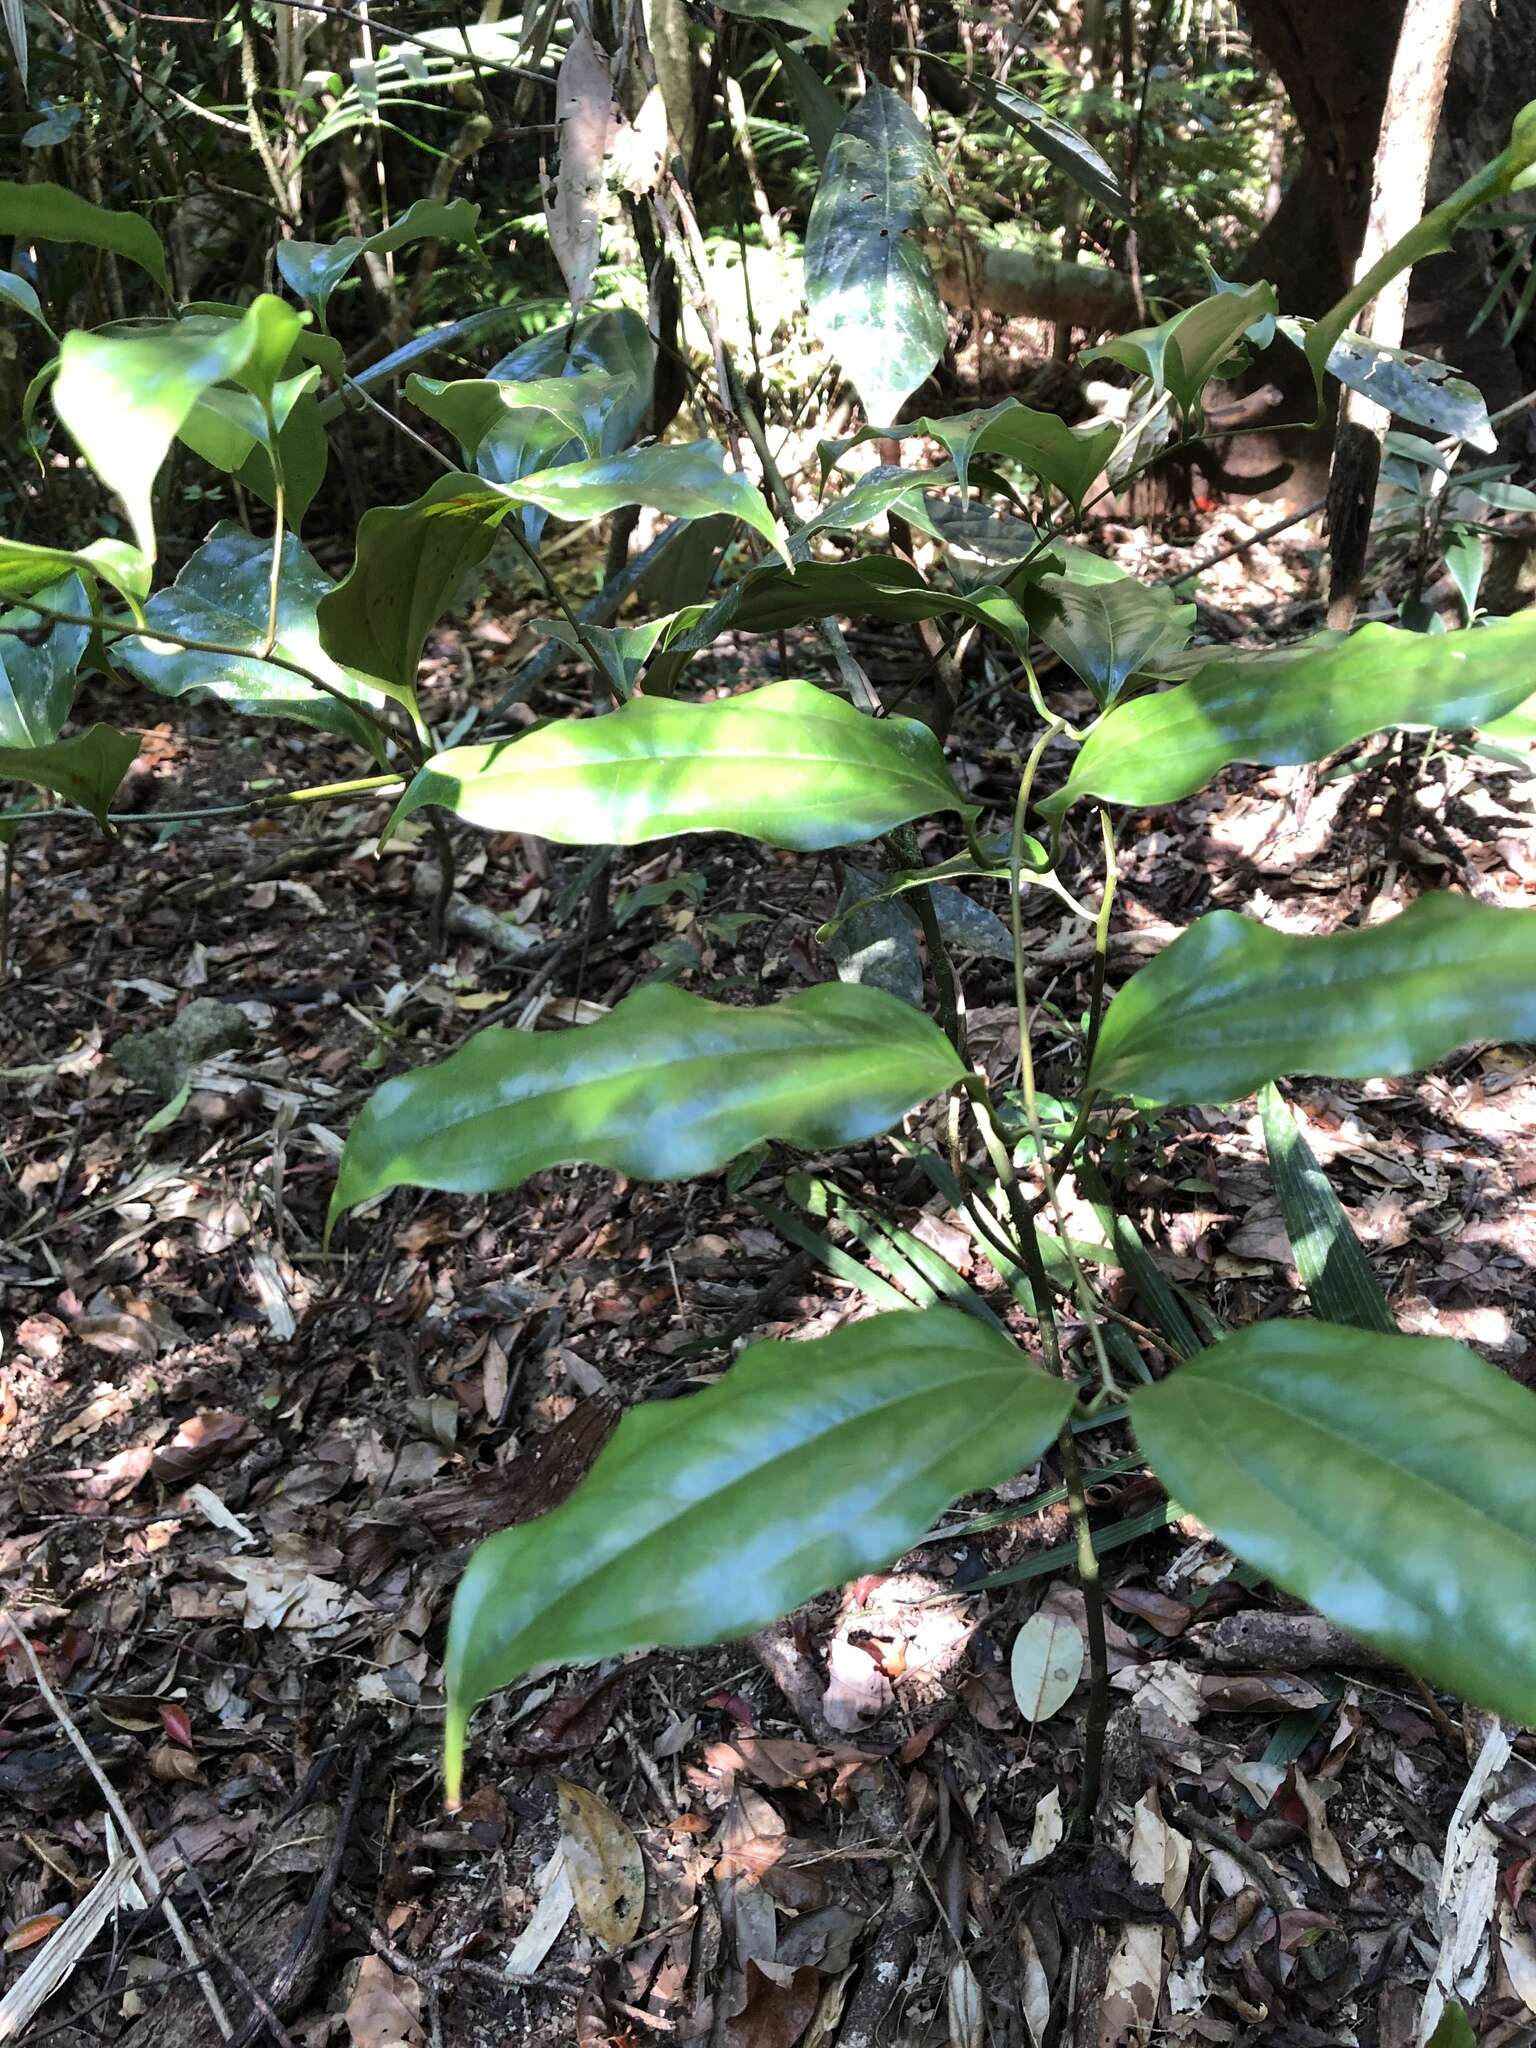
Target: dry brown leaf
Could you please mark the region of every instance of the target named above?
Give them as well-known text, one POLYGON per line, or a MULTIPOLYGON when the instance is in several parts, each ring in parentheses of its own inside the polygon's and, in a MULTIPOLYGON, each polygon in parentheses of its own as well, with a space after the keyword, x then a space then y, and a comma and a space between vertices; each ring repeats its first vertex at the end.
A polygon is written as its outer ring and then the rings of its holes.
POLYGON ((813 1965, 795 1970, 787 1983, 778 1983, 754 1962, 746 1964, 746 2007, 726 2023, 724 2037, 727 2048, 796 2048, 815 2013, 820 1996, 820 1975, 813 1965))
POLYGON ((1332 1883, 1347 1888, 1351 1881, 1351 1874, 1339 1844, 1328 1825, 1326 1815, 1326 1798, 1335 1789, 1312 1784, 1298 1766, 1293 1772, 1293 1783, 1306 1815, 1309 1838, 1313 1857, 1319 1869, 1332 1883))
POLYGON ((1051 2012, 1051 1988, 1035 1941, 1027 1924, 1020 1920, 1017 1932, 1020 1950, 1021 2001, 1023 2014, 1033 2048, 1042 2048, 1051 2012))
POLYGON ((951 1965, 947 1980, 946 1999, 950 2048, 980 2048, 984 2037, 985 2011, 981 1988, 966 1958, 958 1955, 951 1965))
POLYGON ((1017 1859, 1019 1868, 1029 1868, 1041 1862, 1055 1850, 1062 1840, 1064 1827, 1059 1788, 1054 1787, 1037 1802, 1034 1813, 1030 1841, 1017 1859))
POLYGON ((555 97, 560 151, 557 174, 553 181, 542 175, 544 208, 554 254, 567 284, 573 316, 579 315, 590 298, 598 259, 605 192, 605 164, 614 116, 610 60, 585 28, 577 28, 558 74, 555 97))
POLYGON ((419 2022, 422 1994, 413 1980, 395 1974, 380 1956, 369 1955, 361 1960, 355 1986, 344 2015, 353 2048, 419 2048, 425 2037, 419 2022))
POLYGON ((645 1904, 645 1869, 640 1847, 631 1830, 603 1799, 581 1786, 556 1777, 562 1839, 578 1916, 585 1930, 610 1952, 626 1945, 637 1934, 645 1904))

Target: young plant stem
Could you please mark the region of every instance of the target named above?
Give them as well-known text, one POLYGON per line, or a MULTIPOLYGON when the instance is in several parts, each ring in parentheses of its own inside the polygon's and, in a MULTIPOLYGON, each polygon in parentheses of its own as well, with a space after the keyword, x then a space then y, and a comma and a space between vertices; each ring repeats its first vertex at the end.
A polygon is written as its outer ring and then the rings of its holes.
POLYGON ((1061 1430, 1058 1443, 1066 1489, 1069 1515, 1076 1545, 1076 1561, 1083 1592, 1090 1668, 1090 1692, 1085 1726, 1082 1773, 1071 1825, 1073 1834, 1081 1838, 1089 1834, 1098 1800, 1108 1714, 1109 1677, 1103 1596, 1099 1565, 1087 1508, 1084 1476, 1070 1421, 1061 1430))
MULTIPOLYGON (((303 804, 402 789, 405 777, 397 773, 346 780, 251 798, 239 802, 178 811, 107 813, 109 826, 144 825, 196 822, 211 818, 232 817, 295 807, 303 804)), ((66 818, 91 819, 94 814, 78 807, 59 806, 28 815, 41 822, 66 818)))
POLYGON ((0 984, 8 976, 10 961, 10 937, 16 851, 15 834, 6 837, 3 849, 3 872, 0 876, 0 984))
POLYGON ((278 430, 271 406, 267 404, 264 409, 269 438, 268 453, 274 484, 274 526, 268 584, 268 601, 266 629, 260 652, 262 658, 268 657, 277 643, 285 528, 286 494, 285 478, 278 446, 278 430))

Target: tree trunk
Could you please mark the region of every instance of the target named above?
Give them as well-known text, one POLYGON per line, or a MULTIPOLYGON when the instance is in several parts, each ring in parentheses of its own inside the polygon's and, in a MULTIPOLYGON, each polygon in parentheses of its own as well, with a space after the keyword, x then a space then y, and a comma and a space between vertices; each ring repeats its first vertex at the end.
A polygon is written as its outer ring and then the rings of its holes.
MULTIPOLYGON (((1257 45, 1274 68, 1288 96, 1305 147, 1302 163, 1241 268, 1245 279, 1270 278, 1286 311, 1316 317, 1344 293, 1354 274, 1370 208, 1372 169, 1405 0, 1249 0, 1245 10, 1257 45)), ((1429 181, 1428 200, 1432 205, 1506 146, 1513 117, 1530 93, 1530 53, 1536 49, 1536 0, 1469 0, 1464 0, 1429 181)), ((1467 325, 1493 279, 1495 254, 1491 236, 1462 231, 1453 250, 1419 265, 1413 276, 1404 336, 1407 346, 1446 358, 1482 388, 1492 410, 1510 402, 1536 381, 1536 321, 1528 323, 1511 348, 1502 347, 1503 322, 1496 316, 1469 338, 1467 325)), ((1287 385, 1288 402, 1304 401, 1311 384, 1298 354, 1290 364, 1274 349, 1259 368, 1287 385)), ((1505 210, 1530 210, 1531 194, 1507 202, 1505 210)), ((1529 415, 1516 424, 1520 436, 1531 434, 1529 415)))

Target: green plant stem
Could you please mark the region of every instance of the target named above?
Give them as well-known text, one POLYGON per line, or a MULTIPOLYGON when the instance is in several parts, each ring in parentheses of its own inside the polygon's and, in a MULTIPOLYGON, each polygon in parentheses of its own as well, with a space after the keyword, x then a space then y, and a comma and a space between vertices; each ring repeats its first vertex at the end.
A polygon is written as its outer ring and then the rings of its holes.
MULTIPOLYGON (((17 609, 32 612, 51 623, 85 626, 120 639, 136 637, 162 641, 192 651, 243 660, 259 658, 268 665, 299 677, 313 688, 345 706, 375 728, 386 742, 399 743, 405 735, 403 729, 384 720, 364 701, 352 697, 298 662, 273 652, 256 657, 249 647, 191 637, 161 626, 124 623, 87 614, 70 613, 39 604, 32 597, 15 600, 17 609)), ((413 719, 413 732, 418 722, 413 719)))
POLYGON ((1077 1568, 1083 1591, 1090 1666, 1090 1694, 1085 1725, 1082 1774, 1071 1826, 1074 1836, 1085 1837, 1091 1830, 1099 1794, 1108 1710, 1109 1677, 1102 1583, 1087 1505, 1083 1473, 1070 1422, 1060 1432, 1058 1444, 1065 1482, 1069 1515, 1075 1540, 1077 1568))
POLYGON ((8 976, 10 963, 10 940, 16 847, 15 834, 6 837, 3 850, 3 871, 0 875, 0 983, 8 976))
MULTIPOLYGON (((403 789, 405 778, 395 772, 372 777, 357 778, 251 798, 240 802, 178 811, 108 813, 108 825, 156 825, 201 821, 206 819, 238 816, 296 807, 304 804, 403 789)), ((68 818, 94 821, 92 813, 78 807, 60 806, 23 814, 25 821, 43 822, 68 818)))
POLYGON ((285 530, 286 488, 284 471, 278 445, 278 429, 270 404, 265 404, 264 411, 269 438, 268 453, 274 481, 274 527, 268 585, 268 605, 266 629, 261 650, 261 658, 267 658, 277 643, 285 530))
POLYGON ((1099 812, 1106 866, 1101 902, 1094 920, 1094 949, 1089 1014, 1085 1039, 1081 1096, 1075 1121, 1064 1143, 1048 1165, 1053 1177, 1062 1174, 1075 1155, 1086 1132, 1096 1096, 1089 1086, 1094 1057, 1103 1023, 1109 925, 1118 879, 1118 872, 1113 823, 1106 807, 1100 805, 1099 812))

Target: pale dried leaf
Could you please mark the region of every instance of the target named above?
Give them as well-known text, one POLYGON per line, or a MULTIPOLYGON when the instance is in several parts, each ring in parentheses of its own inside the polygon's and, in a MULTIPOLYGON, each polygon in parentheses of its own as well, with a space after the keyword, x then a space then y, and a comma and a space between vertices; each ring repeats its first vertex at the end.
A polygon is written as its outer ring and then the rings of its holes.
POLYGON ((952 1964, 948 1975, 946 1995, 950 2048, 981 2048, 984 2031, 984 2004, 980 1986, 968 1962, 960 1955, 952 1964))
POLYGON ((1346 1888, 1351 1882, 1351 1874, 1339 1844, 1327 1823, 1325 1789, 1310 1782, 1298 1767, 1293 1776, 1294 1787, 1306 1813, 1309 1838, 1313 1857, 1319 1869, 1332 1883, 1346 1888))
POLYGON ((562 1840, 539 1874, 539 1900, 533 1915, 507 1956, 507 1974, 512 1978, 532 1976, 538 1972, 574 1907, 574 1891, 562 1840))
POLYGON ((544 180, 544 208, 554 254, 567 284, 573 315, 579 315, 591 296, 598 259, 605 194, 605 164, 614 116, 610 60, 585 28, 578 28, 560 68, 555 92, 560 154, 555 181, 544 180))
POLYGON ((1536 1943, 1516 1919, 1509 1905, 1501 1902, 1499 1909, 1499 1937, 1502 1958, 1511 1986, 1530 2012, 1536 2015, 1536 1943))
POLYGON ((353 2048, 417 2048, 426 2039, 419 2022, 422 1994, 414 1981, 394 1973, 381 1957, 368 1954, 360 1963, 356 1984, 345 2011, 345 2021, 353 2048))
POLYGON ((631 1830, 604 1800, 576 1783, 556 1777, 555 1782, 558 1798, 562 1839, 578 1915, 585 1930, 610 1951, 624 1947, 638 1932, 645 1901, 645 1869, 640 1847, 631 1830))
POLYGON ((1018 1858, 1019 1868, 1029 1868, 1041 1862, 1052 1853, 1062 1840, 1064 1827, 1059 1788, 1054 1787, 1037 1802, 1034 1814, 1030 1841, 1018 1858))
POLYGON ((1061 1615, 1036 1613, 1023 1624, 1015 1637, 1010 1660, 1010 1677, 1015 1698, 1025 1719, 1033 1724, 1049 1719, 1067 1703, 1081 1678, 1085 1655, 1083 1638, 1073 1623, 1061 1615))
POLYGON ((1017 1932, 1020 1951, 1021 1998, 1023 2015, 1033 2048, 1042 2048, 1051 2012, 1051 1990, 1037 1947, 1027 1924, 1021 1920, 1017 1932))

